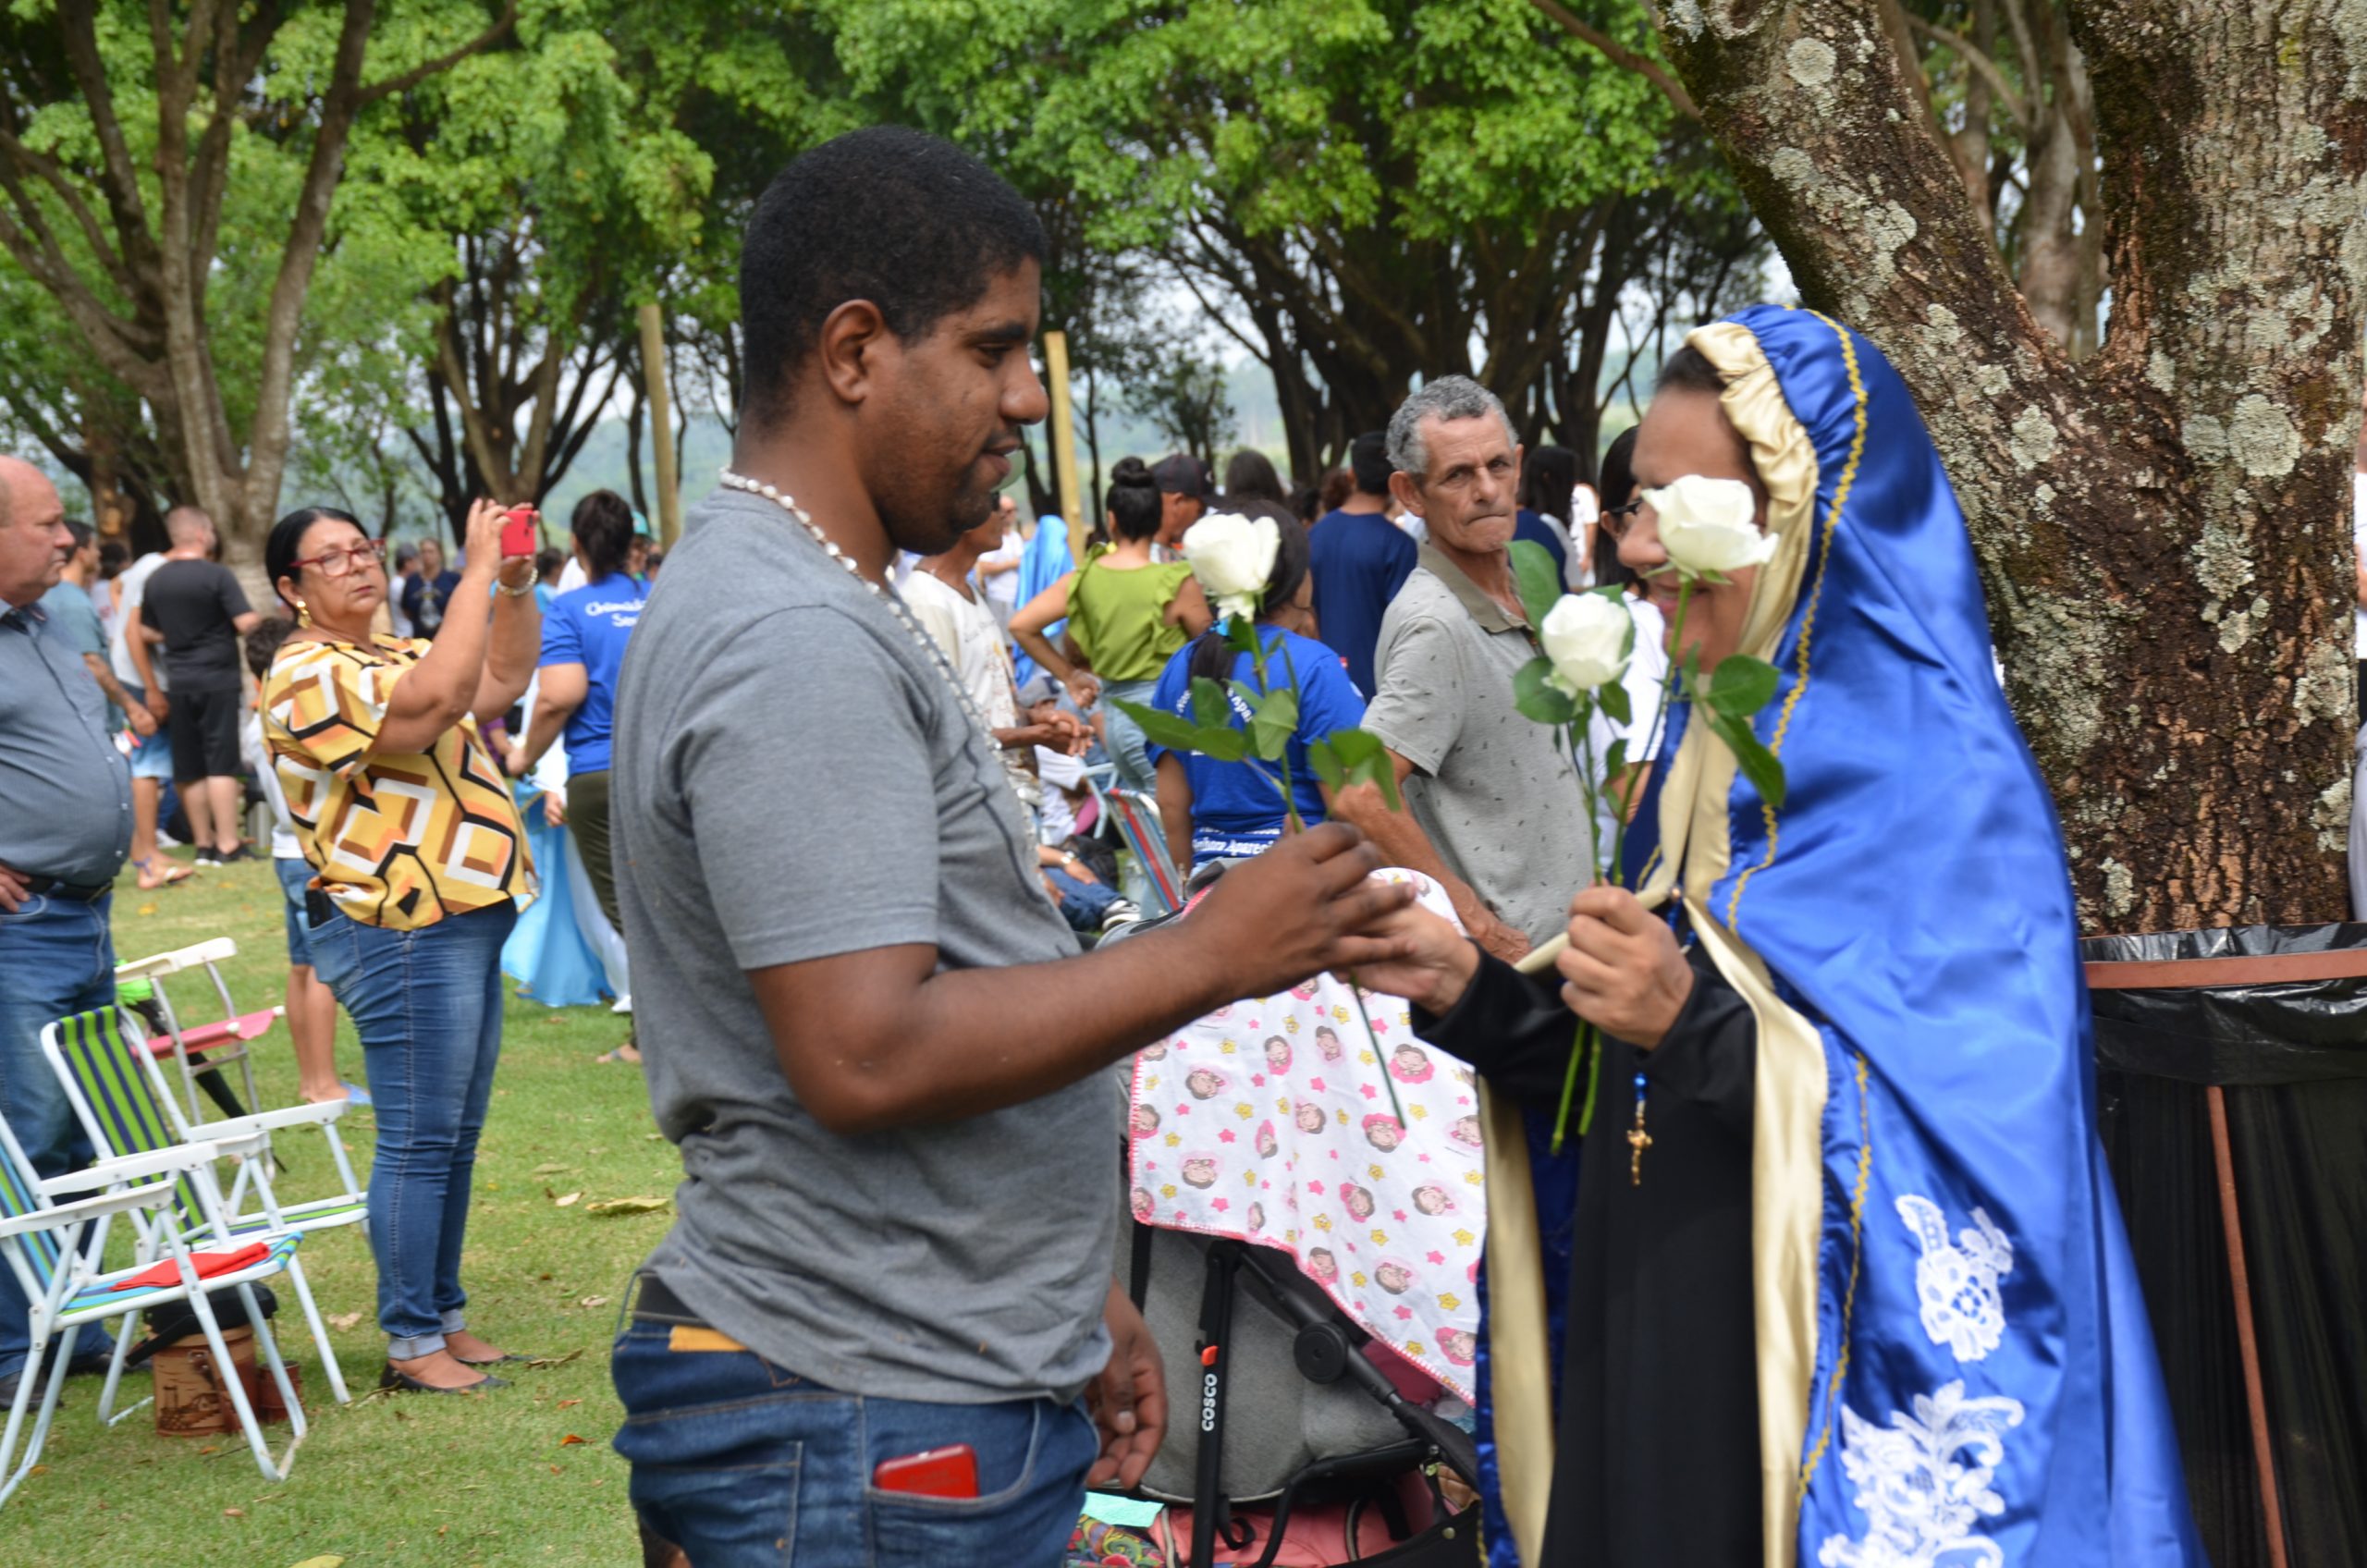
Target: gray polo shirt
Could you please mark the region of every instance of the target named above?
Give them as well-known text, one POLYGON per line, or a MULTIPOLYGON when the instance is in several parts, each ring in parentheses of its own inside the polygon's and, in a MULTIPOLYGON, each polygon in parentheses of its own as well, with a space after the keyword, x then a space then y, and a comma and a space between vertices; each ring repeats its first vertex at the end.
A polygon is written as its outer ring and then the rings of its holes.
POLYGON ((91 885, 107 883, 118 874, 129 849, 131 815, 129 766, 107 733, 107 704, 80 652, 60 626, 35 606, 14 609, 0 604, 0 864, 28 874, 91 885))
MULTIPOLYGON (((725 491, 695 508, 634 632, 619 678, 611 788, 619 897, 634 968, 636 1023, 658 1124, 682 1153, 675 1226, 650 1260, 669 1286, 712 1324, 786 1369, 845 1392, 954 1404, 1075 1394, 1109 1355, 1102 1319, 1121 1209, 1122 1093, 1108 1072, 1024 1104, 964 1121, 853 1136, 833 1133, 806 1111, 784 1072, 746 972, 900 944, 933 945, 942 969, 1006 966, 1074 957, 1075 940, 1038 884, 1035 847, 994 749, 967 716, 936 655, 771 502, 725 491)), ((1059 1008, 1058 985, 1048 981, 1040 1005, 1059 1008)))
POLYGON ((1537 942, 1566 926, 1569 900, 1592 880, 1587 820, 1576 771, 1555 743, 1556 729, 1527 718, 1515 707, 1514 677, 1538 652, 1525 624, 1486 594, 1431 545, 1423 545, 1419 564, 1382 616, 1376 663, 1378 692, 1368 707, 1364 726, 1416 767, 1406 785, 1407 806, 1450 871, 1470 884, 1498 917, 1537 942))

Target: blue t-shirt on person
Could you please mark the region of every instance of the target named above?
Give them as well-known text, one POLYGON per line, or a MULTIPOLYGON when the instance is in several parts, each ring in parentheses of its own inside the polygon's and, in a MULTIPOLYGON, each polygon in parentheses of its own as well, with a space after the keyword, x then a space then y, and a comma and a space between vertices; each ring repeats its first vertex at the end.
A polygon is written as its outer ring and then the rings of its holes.
POLYGON ((1377 644, 1383 613, 1418 562, 1419 548, 1413 538, 1381 514, 1335 510, 1319 519, 1309 534, 1310 569, 1319 636, 1346 662, 1346 671, 1356 691, 1367 698, 1375 693, 1377 644))
POLYGON ((628 575, 619 573, 555 596, 544 619, 540 668, 581 663, 588 676, 585 699, 568 720, 564 733, 568 767, 571 774, 603 771, 609 768, 615 692, 629 639, 645 603, 645 589, 628 575))
MULTIPOLYGON (((1294 673, 1300 694, 1299 727, 1287 747, 1294 795, 1302 821, 1309 827, 1326 820, 1319 783, 1307 759, 1307 742, 1361 724, 1366 705, 1343 667, 1340 655, 1321 642, 1268 626, 1259 628, 1267 651, 1267 680, 1272 690, 1288 686, 1294 673)), ((1225 764, 1199 753, 1178 753, 1192 790, 1193 864, 1257 854, 1278 840, 1285 825, 1278 765, 1255 759, 1225 764)), ((1168 662, 1154 692, 1152 706, 1189 718, 1191 643, 1168 662)), ((1255 689, 1257 679, 1249 655, 1236 653, 1232 677, 1255 689)), ((1233 726, 1241 729, 1248 716, 1247 705, 1236 695, 1232 698, 1233 726)), ((1154 744, 1147 749, 1155 766, 1166 750, 1154 744)))

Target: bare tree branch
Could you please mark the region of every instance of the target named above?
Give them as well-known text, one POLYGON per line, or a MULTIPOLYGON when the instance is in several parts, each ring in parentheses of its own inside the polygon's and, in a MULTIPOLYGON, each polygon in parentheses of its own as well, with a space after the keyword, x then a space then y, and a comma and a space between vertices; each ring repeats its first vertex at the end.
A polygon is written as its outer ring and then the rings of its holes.
POLYGON ((1530 0, 1536 8, 1566 32, 1602 54, 1615 65, 1644 77, 1659 88, 1679 113, 1689 118, 1699 119, 1699 113, 1687 91, 1672 74, 1650 58, 1621 44, 1578 18, 1557 0, 1530 0))

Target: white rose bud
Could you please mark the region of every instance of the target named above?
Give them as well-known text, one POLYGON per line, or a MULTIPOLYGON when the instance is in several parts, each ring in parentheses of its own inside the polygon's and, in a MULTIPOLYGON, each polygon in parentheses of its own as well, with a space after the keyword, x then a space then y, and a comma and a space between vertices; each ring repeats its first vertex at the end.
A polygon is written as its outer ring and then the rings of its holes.
POLYGON ((1564 594, 1547 614, 1538 631, 1545 655, 1552 667, 1551 683, 1573 698, 1619 680, 1629 662, 1635 631, 1632 617, 1623 604, 1603 594, 1564 594))
POLYGON ((1183 553, 1205 594, 1221 615, 1254 617, 1269 581, 1280 545, 1279 527, 1270 518, 1250 519, 1239 514, 1218 513, 1205 516, 1185 532, 1181 542, 1183 553))
POLYGON ((1657 511, 1659 537, 1673 564, 1688 579, 1710 573, 1726 574, 1770 560, 1777 546, 1778 537, 1759 528, 1755 521, 1756 502, 1749 486, 1740 481, 1687 475, 1664 487, 1643 490, 1642 496, 1657 511))

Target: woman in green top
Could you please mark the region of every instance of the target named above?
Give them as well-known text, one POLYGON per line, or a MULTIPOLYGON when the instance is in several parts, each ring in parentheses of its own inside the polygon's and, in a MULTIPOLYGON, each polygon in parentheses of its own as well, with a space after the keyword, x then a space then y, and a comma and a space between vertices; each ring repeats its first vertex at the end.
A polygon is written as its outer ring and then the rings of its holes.
MULTIPOLYGON (((1084 565, 1049 586, 1014 615, 1010 629, 1024 652, 1066 686, 1080 708, 1089 708, 1099 695, 1147 704, 1169 657, 1210 624, 1212 613, 1186 562, 1157 562, 1153 548, 1161 521, 1161 496, 1149 472, 1140 459, 1127 458, 1117 464, 1105 499, 1111 545, 1089 554, 1084 565), (1066 652, 1053 648, 1045 629, 1066 618, 1066 652)), ((1148 793, 1156 785, 1140 729, 1113 706, 1105 710, 1104 740, 1122 786, 1148 793)))

